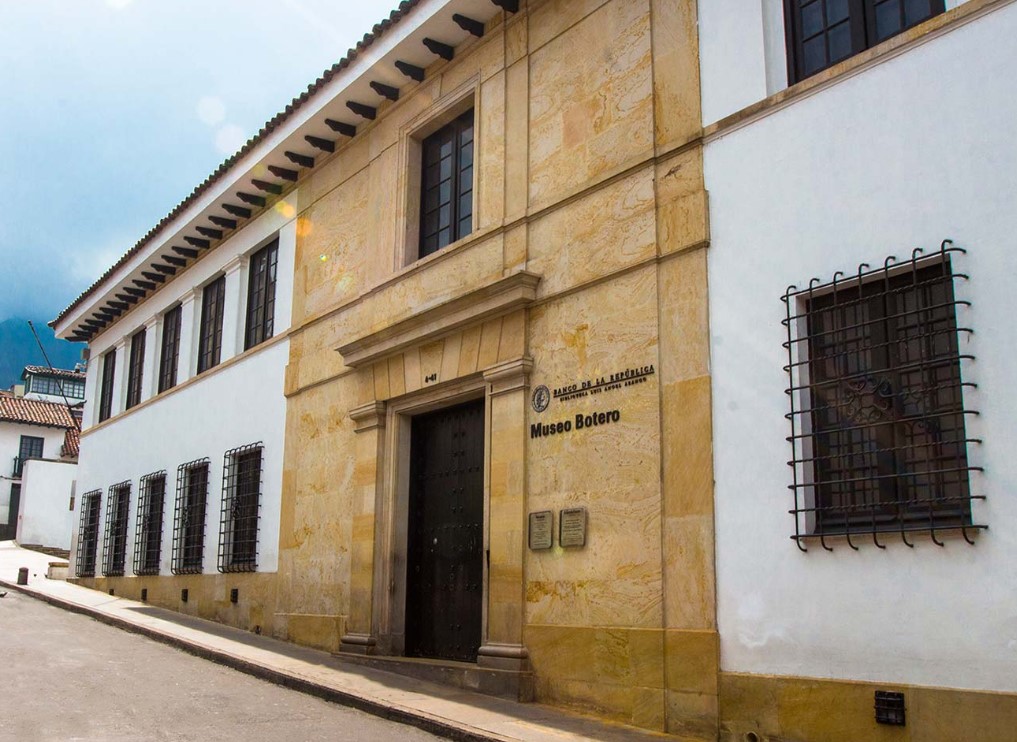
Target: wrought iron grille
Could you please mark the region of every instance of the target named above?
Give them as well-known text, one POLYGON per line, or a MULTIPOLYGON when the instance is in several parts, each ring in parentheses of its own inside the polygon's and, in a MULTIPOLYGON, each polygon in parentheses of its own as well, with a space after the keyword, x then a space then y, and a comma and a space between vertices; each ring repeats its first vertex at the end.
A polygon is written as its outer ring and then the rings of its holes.
POLYGON ((972 535, 985 526, 972 523, 971 501, 985 496, 970 493, 969 472, 982 470, 968 462, 968 445, 981 442, 966 435, 966 418, 977 413, 964 407, 964 391, 977 385, 963 379, 962 366, 975 358, 962 350, 959 335, 970 336, 972 329, 958 325, 957 318, 971 303, 955 297, 954 284, 969 277, 952 271, 951 257, 964 251, 948 240, 930 257, 917 248, 909 260, 900 262, 890 256, 878 270, 863 263, 851 278, 838 271, 831 283, 821 284, 815 278, 804 291, 791 286, 785 294, 788 365, 790 402, 792 491, 794 496, 795 541, 804 552, 806 539, 815 538, 829 551, 828 537, 841 536, 856 550, 853 536, 866 535, 881 549, 880 535, 896 531, 909 547, 911 532, 926 532, 941 547, 938 532, 958 530, 970 544, 972 535))
POLYGON ((123 576, 125 569, 126 547, 128 527, 128 519, 131 485, 130 480, 110 486, 107 504, 102 571, 104 576, 123 576))
POLYGON ((82 494, 81 502, 78 538, 76 557, 76 577, 94 577, 96 565, 98 540, 98 533, 101 508, 101 490, 96 489, 82 494))
POLYGON ((177 472, 177 484, 174 520, 172 573, 177 574, 192 574, 201 573, 203 566, 203 555, 205 528, 205 520, 209 472, 209 460, 206 458, 179 465, 177 472))
POLYGON ((222 508, 220 522, 218 568, 220 572, 234 572, 255 571, 257 563, 257 547, 263 450, 263 444, 260 442, 228 451, 224 457, 222 508))
POLYGON ((139 575, 155 575, 159 573, 160 565, 163 518, 165 497, 166 471, 161 471, 145 475, 140 481, 138 509, 136 523, 136 534, 134 548, 134 574, 139 575))

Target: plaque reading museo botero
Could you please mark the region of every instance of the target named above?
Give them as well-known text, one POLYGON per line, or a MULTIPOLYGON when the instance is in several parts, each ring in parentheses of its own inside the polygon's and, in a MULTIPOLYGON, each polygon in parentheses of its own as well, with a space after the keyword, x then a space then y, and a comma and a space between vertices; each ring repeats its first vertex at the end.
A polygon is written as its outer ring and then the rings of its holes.
POLYGON ((529 514, 529 533, 528 538, 529 548, 532 550, 550 549, 553 544, 553 515, 552 511, 542 511, 529 514))
POLYGON ((585 508, 561 509, 559 517, 559 546, 564 547, 585 547, 586 537, 587 513, 585 508))

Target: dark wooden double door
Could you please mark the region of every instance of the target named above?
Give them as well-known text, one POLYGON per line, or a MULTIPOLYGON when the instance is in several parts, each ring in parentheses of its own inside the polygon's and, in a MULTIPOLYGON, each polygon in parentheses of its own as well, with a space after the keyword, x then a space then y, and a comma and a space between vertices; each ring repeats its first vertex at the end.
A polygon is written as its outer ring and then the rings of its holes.
POLYGON ((415 417, 412 421, 406 607, 406 655, 466 661, 476 661, 481 638, 483 579, 483 512, 484 400, 479 400, 415 417))

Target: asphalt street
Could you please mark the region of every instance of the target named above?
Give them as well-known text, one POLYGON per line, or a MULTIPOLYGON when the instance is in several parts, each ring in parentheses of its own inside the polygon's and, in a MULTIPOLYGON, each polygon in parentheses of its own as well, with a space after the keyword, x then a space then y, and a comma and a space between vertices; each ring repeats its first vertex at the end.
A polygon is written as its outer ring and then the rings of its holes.
POLYGON ((24 742, 59 740, 229 740, 287 742, 306 740, 395 740, 413 742, 439 739, 433 735, 287 689, 196 657, 154 641, 48 605, 28 596, 10 590, 0 601, 0 740, 24 742))

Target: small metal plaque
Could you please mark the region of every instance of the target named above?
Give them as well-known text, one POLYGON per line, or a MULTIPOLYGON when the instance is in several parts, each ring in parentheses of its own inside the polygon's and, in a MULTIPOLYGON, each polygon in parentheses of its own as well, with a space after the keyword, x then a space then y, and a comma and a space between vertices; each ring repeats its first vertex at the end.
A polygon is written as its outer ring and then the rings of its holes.
POLYGON ((529 514, 529 527, 528 542, 530 550, 537 550, 550 549, 553 545, 553 515, 552 511, 542 511, 529 514))
POLYGON ((586 508, 561 509, 559 517, 559 543, 561 547, 585 547, 586 539, 587 515, 586 508))

